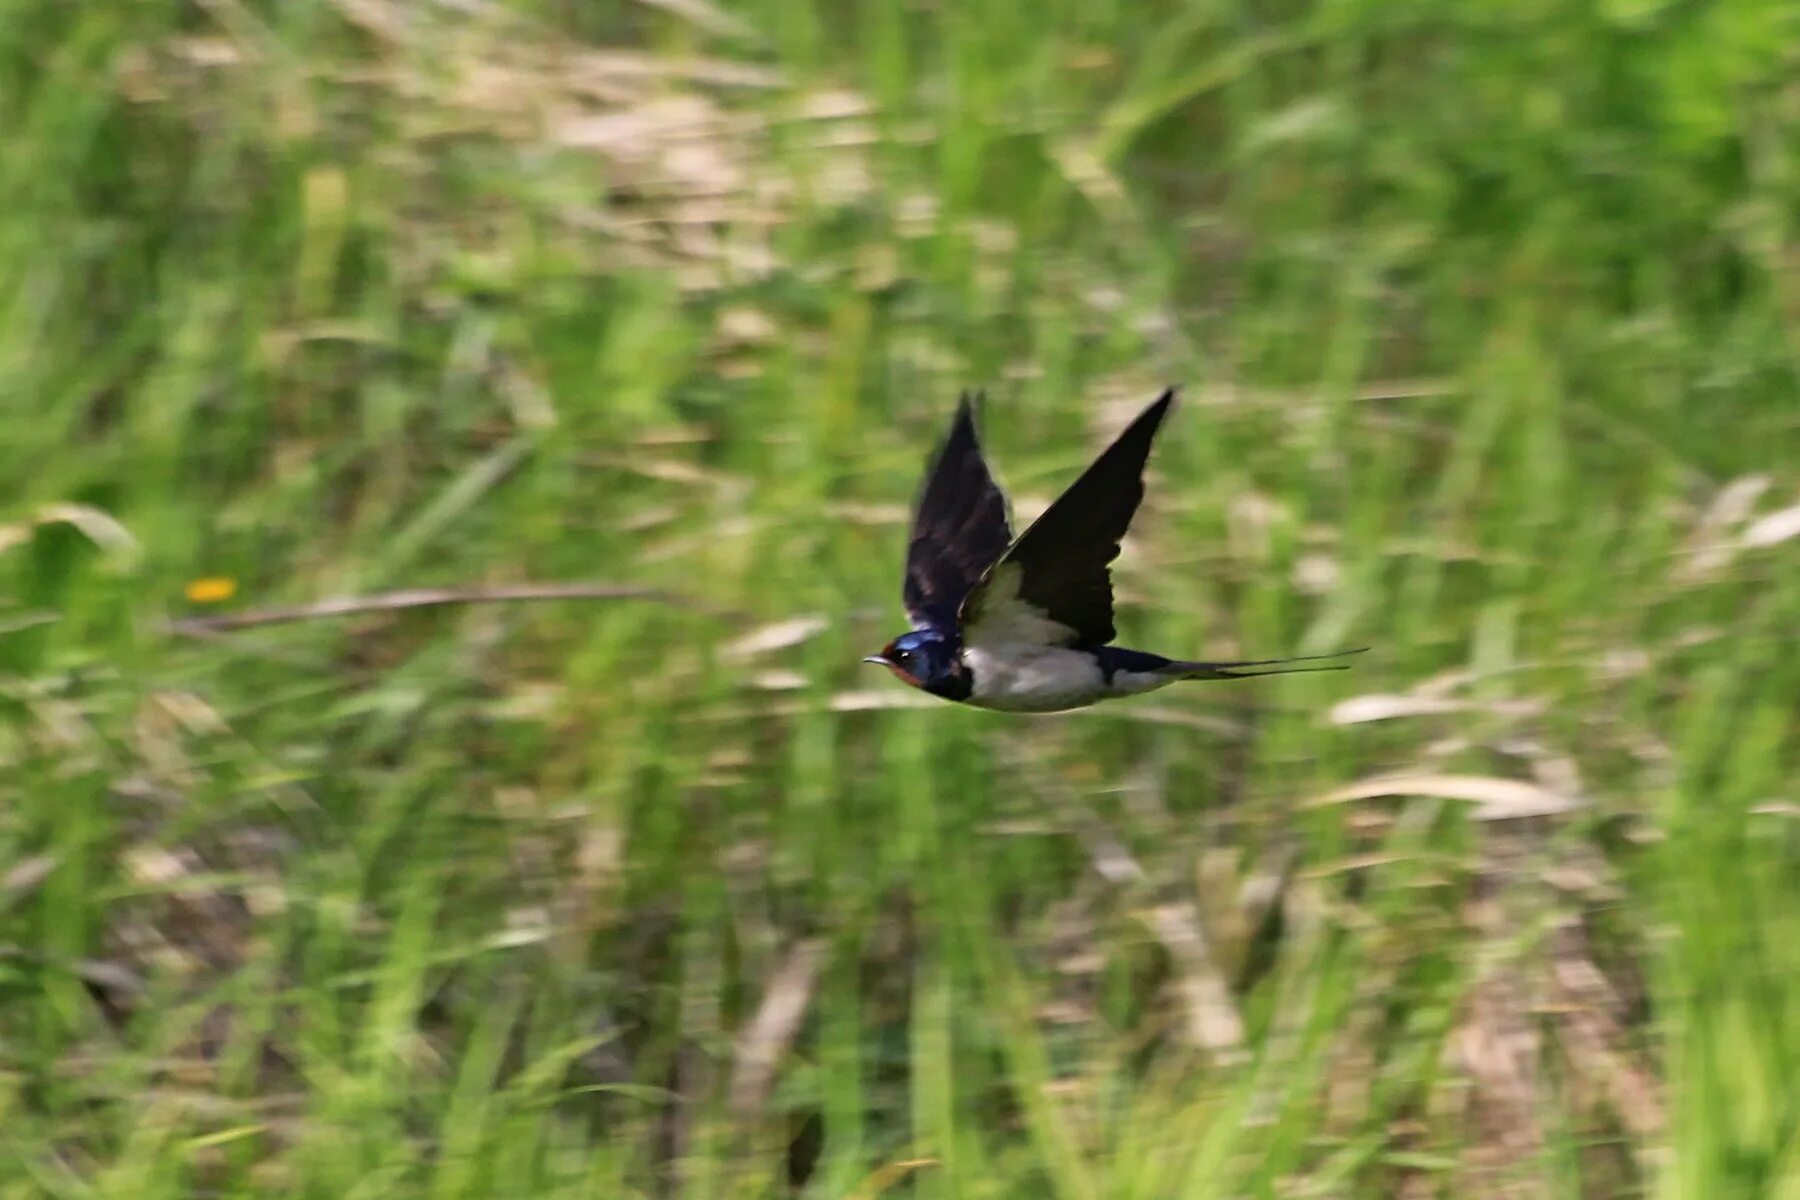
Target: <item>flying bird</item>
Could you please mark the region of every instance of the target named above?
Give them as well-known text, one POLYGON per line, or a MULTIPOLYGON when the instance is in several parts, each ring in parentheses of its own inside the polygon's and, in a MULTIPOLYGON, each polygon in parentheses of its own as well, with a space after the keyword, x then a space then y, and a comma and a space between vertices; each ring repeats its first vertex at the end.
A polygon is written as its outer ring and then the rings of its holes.
POLYGON ((1143 468, 1153 440, 1175 397, 1168 388, 1015 540, 1008 522, 1006 498, 993 479, 976 437, 971 398, 966 392, 918 498, 906 561, 902 601, 914 628, 863 661, 884 665, 905 683, 948 700, 1009 712, 1043 713, 1081 708, 1105 699, 1148 692, 1182 680, 1235 679, 1294 672, 1344 669, 1344 665, 1295 666, 1341 655, 1222 662, 1187 661, 1111 645, 1115 632, 1110 566, 1143 495, 1143 468))

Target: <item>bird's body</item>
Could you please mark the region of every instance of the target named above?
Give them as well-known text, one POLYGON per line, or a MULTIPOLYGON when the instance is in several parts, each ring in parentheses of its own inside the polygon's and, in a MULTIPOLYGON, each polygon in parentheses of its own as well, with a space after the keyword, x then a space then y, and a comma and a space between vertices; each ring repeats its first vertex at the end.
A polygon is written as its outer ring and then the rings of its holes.
POLYGON ((1051 646, 965 646, 962 656, 973 677, 969 703, 996 710, 1023 713, 1046 713, 1084 707, 1098 701, 1152 691, 1187 677, 1182 665, 1156 656, 1109 646, 1092 649, 1051 646))
POLYGON ((1002 711, 1026 713, 1051 712, 1086 706, 1110 692, 1096 656, 1088 651, 1061 647, 1001 644, 963 648, 962 657, 971 674, 972 687, 968 703, 1002 711))
POLYGON ((1084 707, 1101 700, 1147 692, 1184 679, 1223 679, 1336 667, 1288 666, 1306 659, 1211 662, 1185 661, 1111 645, 1114 634, 1109 566, 1143 494, 1142 471, 1152 440, 1174 397, 1166 390, 1024 534, 1013 540, 1002 495, 976 443, 970 400, 965 396, 920 496, 913 525, 903 597, 914 627, 867 660, 885 665, 903 681, 949 700, 1007 712, 1044 713, 1084 707))

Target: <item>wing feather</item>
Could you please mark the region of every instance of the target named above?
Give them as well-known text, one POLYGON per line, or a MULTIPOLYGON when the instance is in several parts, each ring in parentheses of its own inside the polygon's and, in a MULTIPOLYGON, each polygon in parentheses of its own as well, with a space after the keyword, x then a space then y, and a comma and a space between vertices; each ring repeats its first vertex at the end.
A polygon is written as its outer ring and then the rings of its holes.
POLYGON ((994 480, 981 451, 974 424, 972 397, 964 392, 949 431, 927 476, 916 505, 907 557, 903 594, 904 605, 915 626, 952 630, 966 595, 1006 550, 1012 539, 1004 495, 994 480))
POLYGON ((1153 439, 1174 398, 1173 389, 1166 389, 998 559, 964 599, 958 622, 968 644, 1105 645, 1115 637, 1110 566, 1143 495, 1142 473, 1153 439))

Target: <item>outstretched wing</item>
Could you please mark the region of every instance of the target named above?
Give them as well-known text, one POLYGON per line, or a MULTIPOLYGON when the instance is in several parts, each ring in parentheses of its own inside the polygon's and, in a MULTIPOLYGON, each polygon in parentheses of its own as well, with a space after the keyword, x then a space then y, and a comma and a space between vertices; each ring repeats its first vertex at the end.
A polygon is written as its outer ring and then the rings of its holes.
POLYGON ((1004 496, 989 471, 976 436, 970 394, 962 395, 950 430, 925 481, 916 506, 906 564, 902 601, 914 626, 954 630, 958 611, 969 591, 1004 552, 1012 539, 1004 496))
POLYGON ((1143 496, 1142 470, 1155 435, 1173 400, 1173 389, 1166 389, 1005 552, 964 599, 959 621, 964 641, 972 645, 1028 644, 1101 646, 1115 637, 1109 564, 1117 557, 1123 536, 1143 496))

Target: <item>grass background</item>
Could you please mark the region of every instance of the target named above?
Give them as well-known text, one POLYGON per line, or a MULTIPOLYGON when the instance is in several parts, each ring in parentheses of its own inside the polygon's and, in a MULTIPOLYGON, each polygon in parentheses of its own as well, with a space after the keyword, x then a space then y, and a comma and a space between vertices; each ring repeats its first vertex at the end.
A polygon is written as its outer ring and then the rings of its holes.
POLYGON ((1366 1197, 1800 1197, 1800 655, 1800 378, 1800 29, 1787 3, 1064 2, 246 3, 0 2, 0 1180, 0 1196, 1366 1197), (1022 720, 925 703, 856 661, 896 632, 906 503, 960 388, 985 385, 988 447, 1027 515, 1166 382, 1183 386, 1119 580, 1125 643, 1216 658, 1375 645, 1353 673, 1174 691, 1069 717, 1022 720), (465 605, 213 631, 170 622, 400 588, 581 581, 657 591, 659 598, 465 605), (196 605, 190 585, 218 577, 236 596, 196 605))

